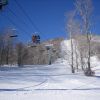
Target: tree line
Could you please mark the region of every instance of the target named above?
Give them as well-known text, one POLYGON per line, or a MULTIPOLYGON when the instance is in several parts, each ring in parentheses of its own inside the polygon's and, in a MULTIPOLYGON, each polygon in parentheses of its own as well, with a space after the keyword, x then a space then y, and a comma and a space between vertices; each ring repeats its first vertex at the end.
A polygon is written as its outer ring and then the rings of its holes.
MULTIPOLYGON (((2 32, 0 34, 0 63, 1 67, 3 65, 19 65, 17 66, 22 67, 24 65, 32 65, 47 64, 49 63, 48 51, 46 50, 45 43, 47 43, 45 42, 50 43, 50 41, 46 41, 39 44, 34 46, 30 44, 33 44, 31 43, 27 43, 19 42, 18 38, 17 40, 18 37, 14 37, 14 32, 10 29, 6 30, 8 31, 2 32)), ((61 43, 62 39, 57 38, 59 39, 55 39, 51 41, 54 42, 55 42, 55 46, 52 49, 51 59, 51 63, 53 63, 60 55, 60 41, 61 43)))
POLYGON ((25 56, 27 56, 26 52, 25 49, 26 51, 24 44, 20 42, 17 42, 16 37, 14 37, 13 31, 9 29, 4 32, 1 32, 0 35, 0 65, 4 65, 7 64, 5 65, 12 64, 18 64, 20 66, 22 63, 21 59, 22 61, 23 57, 25 59, 24 55, 25 56))

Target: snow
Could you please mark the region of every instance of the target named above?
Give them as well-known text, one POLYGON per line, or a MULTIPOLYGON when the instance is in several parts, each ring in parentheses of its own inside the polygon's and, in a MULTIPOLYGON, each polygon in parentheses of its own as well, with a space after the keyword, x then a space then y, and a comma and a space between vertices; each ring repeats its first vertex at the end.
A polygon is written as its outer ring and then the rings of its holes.
MULTIPOLYGON (((90 58, 93 66, 92 69, 95 70, 96 74, 94 77, 87 77, 81 72, 80 72, 73 74, 71 72, 69 64, 67 60, 62 58, 58 59, 54 64, 50 65, 29 65, 22 67, 24 68, 19 68, 16 66, 11 67, 10 65, 5 65, 5 67, 0 68, 0 100, 100 100, 100 63, 97 57, 95 56, 94 56, 90 58)), ((69 45, 70 41, 67 45, 66 42, 66 40, 62 47, 63 48, 62 51, 64 52, 66 51, 65 46, 65 45, 66 45, 71 46, 69 45)), ((70 48, 66 49, 68 50, 69 49, 70 51, 70 48)), ((66 55, 65 56, 66 58, 66 55)))
POLYGON ((85 76, 81 73, 75 74, 71 74, 70 69, 70 68, 64 65, 60 64, 52 64, 54 65, 43 66, 39 67, 39 66, 28 67, 15 69, 4 70, 0 71, 0 100, 52 100, 58 99, 56 100, 67 100, 65 99, 72 100, 99 100, 100 96, 100 73, 98 77, 87 77, 85 76))

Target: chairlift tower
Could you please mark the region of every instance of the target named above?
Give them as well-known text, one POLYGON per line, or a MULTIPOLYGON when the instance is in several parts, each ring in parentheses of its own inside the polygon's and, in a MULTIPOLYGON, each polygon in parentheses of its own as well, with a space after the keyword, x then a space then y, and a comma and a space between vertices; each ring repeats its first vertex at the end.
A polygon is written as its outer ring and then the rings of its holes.
POLYGON ((52 52, 53 44, 49 44, 45 45, 47 51, 48 57, 48 63, 50 66, 52 62, 51 61, 52 52))

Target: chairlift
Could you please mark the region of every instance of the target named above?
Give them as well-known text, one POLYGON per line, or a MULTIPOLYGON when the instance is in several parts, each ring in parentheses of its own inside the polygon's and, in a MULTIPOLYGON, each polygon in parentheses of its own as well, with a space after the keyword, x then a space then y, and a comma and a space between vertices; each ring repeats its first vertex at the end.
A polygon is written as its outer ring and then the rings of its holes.
POLYGON ((9 37, 13 38, 14 37, 18 37, 18 35, 12 35, 9 37))
POLYGON ((40 36, 38 35, 33 35, 32 38, 32 44, 31 42, 30 47, 37 47, 37 44, 40 44, 40 36))
POLYGON ((0 9, 1 11, 2 7, 8 4, 8 0, 0 0, 0 9))
POLYGON ((32 38, 33 45, 32 43, 33 47, 35 46, 35 48, 37 44, 40 44, 40 36, 38 35, 33 35, 32 38))

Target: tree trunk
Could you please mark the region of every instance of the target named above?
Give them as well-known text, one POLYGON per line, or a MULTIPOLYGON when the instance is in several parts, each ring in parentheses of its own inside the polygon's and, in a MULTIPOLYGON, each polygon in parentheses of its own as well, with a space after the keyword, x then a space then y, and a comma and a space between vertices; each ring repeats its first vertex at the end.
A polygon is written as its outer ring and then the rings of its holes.
POLYGON ((78 71, 78 59, 77 48, 77 43, 75 43, 75 54, 76 58, 75 56, 76 63, 77 73, 78 71))
POLYGON ((89 33, 87 37, 88 41, 88 70, 91 71, 91 63, 90 59, 91 53, 91 47, 90 42, 89 33))
POLYGON ((9 47, 7 47, 6 56, 6 63, 8 66, 9 62, 9 47))
POLYGON ((74 65, 73 59, 74 61, 73 56, 73 43, 72 38, 70 38, 71 40, 71 65, 72 73, 76 73, 75 72, 73 64, 74 65))

